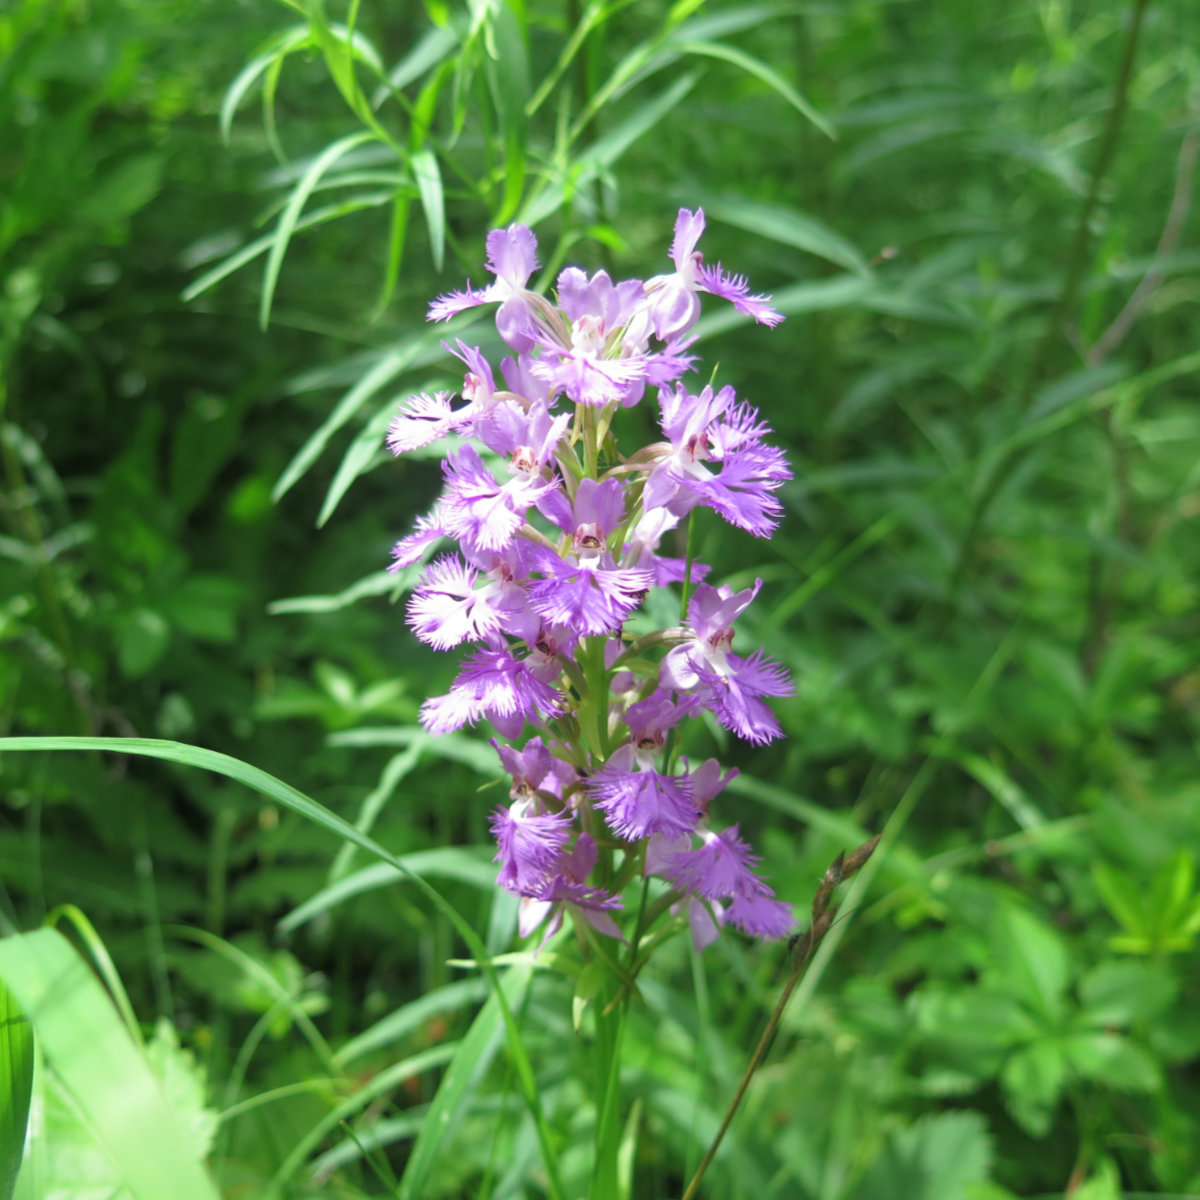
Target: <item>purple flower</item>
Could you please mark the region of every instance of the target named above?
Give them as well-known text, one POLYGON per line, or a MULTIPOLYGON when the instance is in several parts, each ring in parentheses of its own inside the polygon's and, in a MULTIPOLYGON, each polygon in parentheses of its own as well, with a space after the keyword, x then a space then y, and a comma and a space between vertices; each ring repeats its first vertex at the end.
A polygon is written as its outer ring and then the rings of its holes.
POLYGON ((797 923, 790 905, 774 899, 768 888, 767 893, 735 897, 721 914, 721 922, 734 924, 752 936, 775 939, 787 937, 796 927, 797 923))
POLYGON ((792 687, 785 668, 757 651, 747 660, 730 652, 733 637, 732 622, 748 606, 762 585, 758 579, 753 587, 734 593, 727 585, 718 589, 706 584, 699 584, 689 603, 688 616, 692 638, 669 651, 660 665, 659 686, 698 694, 701 705, 713 712, 724 727, 759 745, 780 736, 780 726, 771 709, 758 697, 791 695, 792 687))
POLYGON ((566 413, 554 418, 542 402, 533 402, 527 409, 517 402, 503 402, 495 406, 486 417, 477 422, 476 432, 489 449, 509 459, 510 470, 532 481, 541 481, 544 469, 552 460, 554 452, 570 424, 571 416, 566 413))
POLYGON ((497 327, 505 341, 517 351, 528 350, 535 344, 538 296, 526 290, 528 279, 537 268, 536 239, 528 227, 512 224, 505 230, 494 230, 487 237, 488 269, 497 279, 485 289, 472 289, 469 283, 465 291, 452 292, 439 297, 430 305, 428 320, 445 320, 469 308, 488 303, 500 302, 496 317, 497 327))
MULTIPOLYGON (((622 558, 626 565, 649 570, 653 576, 653 587, 663 587, 684 580, 687 565, 685 559, 660 555, 657 551, 663 536, 678 526, 680 518, 665 507, 647 509, 631 530, 623 551, 622 558)), ((691 583, 702 581, 711 571, 707 565, 693 560, 691 567, 691 583)))
POLYGON ((388 426, 386 444, 393 454, 398 455, 427 445, 463 427, 470 419, 469 406, 456 412, 452 410, 450 392, 440 391, 430 395, 421 393, 404 400, 400 410, 388 426))
POLYGON ((527 718, 550 719, 562 712, 562 697, 558 689, 547 679, 544 665, 532 660, 519 660, 509 650, 485 649, 475 653, 465 663, 447 695, 428 699, 421 707, 420 721, 431 734, 453 732, 486 717, 507 737, 518 736, 527 718))
POLYGON ((388 427, 387 445, 396 456, 429 444, 452 433, 460 433, 493 407, 495 400, 495 385, 490 366, 477 348, 470 347, 458 340, 455 348, 443 341, 442 346, 461 359, 468 366, 461 392, 465 405, 457 410, 452 409, 452 395, 447 392, 437 392, 433 396, 419 394, 406 400, 388 427))
POLYGON ((443 465, 446 487, 441 506, 441 524, 447 535, 460 539, 466 546, 483 550, 503 548, 524 524, 527 509, 559 487, 557 478, 547 480, 520 472, 504 484, 499 483, 472 448, 465 445, 449 457, 443 465))
POLYGON ((510 796, 513 800, 528 796, 537 791, 546 792, 561 799, 565 789, 577 780, 577 773, 569 764, 553 756, 548 745, 544 745, 540 737, 535 736, 520 750, 500 743, 494 738, 489 742, 497 752, 505 769, 513 779, 510 796))
POLYGON ((728 275, 718 263, 715 267, 705 267, 696 246, 705 227, 704 210, 698 209, 694 212, 680 208, 675 227, 675 234, 670 253, 676 268, 675 274, 656 277, 646 282, 650 318, 656 335, 663 340, 675 338, 690 329, 699 317, 700 306, 696 291, 702 290, 728 300, 741 312, 771 327, 783 320, 782 315, 770 308, 770 296, 750 295, 746 278, 728 275))
POLYGON ((543 810, 534 796, 519 798, 508 808, 500 807, 491 815, 490 826, 499 846, 493 861, 500 861, 502 865, 497 881, 505 889, 522 895, 535 892, 547 883, 569 839, 572 818, 568 812, 555 813, 543 810))
POLYGON ((602 768, 588 780, 588 791, 593 796, 596 808, 604 813, 609 827, 620 837, 632 842, 654 834, 670 837, 691 832, 697 824, 698 814, 690 794, 690 781, 687 776, 672 776, 661 774, 653 766, 643 767, 638 761, 634 745, 626 744, 616 750, 602 768))
POLYGON ((418 518, 413 532, 400 540, 394 545, 388 570, 395 572, 419 562, 428 547, 447 535, 442 520, 442 504, 439 502, 430 514, 418 518))
POLYGON ((557 864, 559 873, 534 893, 523 898, 519 918, 520 936, 528 936, 553 912, 543 939, 542 946, 561 927, 565 909, 601 933, 625 941, 609 912, 621 906, 620 899, 599 888, 588 886, 586 881, 595 865, 597 854, 594 839, 584 831, 578 837, 571 853, 560 856, 557 864))
POLYGON ((738 895, 764 894, 770 890, 752 870, 758 860, 748 845, 739 838, 737 824, 717 833, 707 831, 701 834, 702 843, 700 848, 687 850, 670 856, 665 873, 683 892, 694 892, 708 900, 728 899, 738 895))
POLYGON ((769 536, 777 524, 783 509, 772 493, 792 476, 783 453, 761 440, 770 431, 753 407, 736 401, 734 390, 728 386, 715 393, 707 385, 697 397, 678 385, 674 391, 660 390, 662 427, 671 444, 661 452, 645 483, 643 502, 648 511, 664 506, 680 517, 698 504, 715 509, 725 520, 758 536, 769 536))
POLYGON ((783 936, 793 924, 790 910, 755 872, 756 859, 733 827, 717 834, 708 829, 710 803, 736 774, 710 759, 669 772, 666 748, 678 725, 704 707, 738 735, 761 744, 780 734, 779 724, 763 698, 790 692, 786 670, 759 651, 745 659, 732 653, 733 624, 761 586, 737 592, 704 584, 707 566, 692 562, 687 627, 626 636, 622 628, 649 590, 683 581, 687 563, 658 553, 663 539, 691 509, 703 505, 756 536, 770 535, 783 512, 775 493, 792 474, 758 412, 727 387, 692 393, 677 380, 695 364, 690 331, 700 313, 699 292, 708 291, 769 326, 781 320, 764 296, 750 295, 745 279, 705 265, 696 246, 704 229, 704 212, 680 209, 671 250, 674 271, 642 283, 568 267, 559 274, 554 303, 528 288, 538 264, 536 238, 522 225, 492 231, 487 238, 489 285, 441 295, 430 307, 430 320, 444 320, 478 305, 495 304, 497 329, 514 353, 500 363, 503 387, 478 347, 442 344, 465 365, 460 400, 447 391, 405 400, 388 429, 387 443, 397 455, 451 436, 473 441, 446 455, 442 497, 393 550, 392 570, 420 563, 442 537, 456 541, 458 549, 427 564, 408 602, 407 618, 419 639, 439 649, 482 642, 462 665, 448 693, 424 701, 419 719, 435 735, 486 719, 511 740, 532 720, 541 730, 521 748, 491 740, 511 781, 508 804, 491 814, 501 886, 519 896, 522 935, 543 924, 548 939, 570 913, 578 927, 621 938, 612 914, 620 898, 592 882, 598 846, 582 824, 599 812, 627 857, 616 878, 628 878, 634 843, 644 843, 643 871, 678 888, 671 911, 686 916, 699 949, 729 923, 759 937, 783 936), (630 453, 615 442, 618 409, 639 403, 647 388, 658 388, 664 441, 630 453), (598 721, 606 732, 623 720, 628 732, 606 759, 590 734, 598 721), (481 457, 480 442, 507 467, 481 457))
POLYGON ((501 574, 477 588, 480 573, 455 556, 446 555, 428 566, 408 605, 408 621, 418 638, 437 649, 448 649, 469 640, 496 643, 502 633, 536 632, 537 619, 531 611, 525 590, 501 574))
POLYGON ((774 899, 774 892, 752 869, 759 860, 740 838, 736 825, 717 833, 708 831, 701 832, 701 845, 695 849, 674 850, 664 845, 655 856, 655 873, 667 876, 689 899, 688 915, 697 949, 702 949, 714 936, 712 928, 699 910, 711 906, 718 923, 733 923, 755 937, 776 938, 787 936, 796 924, 790 905, 774 899))
POLYGON ((571 537, 572 549, 561 556, 545 548, 535 548, 536 571, 545 577, 529 585, 530 605, 552 623, 570 626, 585 634, 597 634, 616 630, 640 602, 652 582, 651 572, 638 568, 618 568, 607 548, 607 538, 623 521, 624 501, 619 480, 581 480, 573 505, 561 493, 547 494, 540 503, 540 510, 571 537))

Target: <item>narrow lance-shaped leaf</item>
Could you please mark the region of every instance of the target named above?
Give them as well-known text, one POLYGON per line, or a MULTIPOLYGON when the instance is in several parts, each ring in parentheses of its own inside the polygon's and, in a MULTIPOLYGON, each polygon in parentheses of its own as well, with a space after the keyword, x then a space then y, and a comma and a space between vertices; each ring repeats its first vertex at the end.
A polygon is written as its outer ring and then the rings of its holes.
POLYGON ((33 1043, 29 1023, 0 977, 0 1097, 3 1101, 0 1105, 0 1200, 12 1200, 22 1159, 33 1081, 33 1043))

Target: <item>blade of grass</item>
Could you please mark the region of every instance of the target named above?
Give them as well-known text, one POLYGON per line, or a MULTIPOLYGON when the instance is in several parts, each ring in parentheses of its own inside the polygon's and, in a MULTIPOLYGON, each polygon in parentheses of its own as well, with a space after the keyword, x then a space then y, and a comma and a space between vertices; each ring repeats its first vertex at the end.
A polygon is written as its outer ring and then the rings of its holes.
MULTIPOLYGON (((501 988, 493 992, 461 1042, 444 1076, 413 1149, 402 1179, 398 1200, 418 1200, 426 1194, 425 1186, 443 1140, 462 1112, 465 1103, 498 1049, 501 1020, 505 1013, 520 1006, 530 985, 535 970, 530 963, 515 965, 506 972, 501 988)), ((552 1194, 564 1195, 556 1170, 549 1179, 552 1194)), ((548 1156, 543 1143, 543 1159, 548 1156)))
MULTIPOLYGON (((495 885, 495 869, 491 864, 491 848, 446 847, 419 851, 397 858, 410 870, 422 875, 452 879, 489 891, 495 885), (478 854, 469 853, 470 849, 478 849, 478 854)), ((395 871, 390 863, 378 863, 357 869, 317 892, 282 918, 277 927, 282 934, 290 933, 314 918, 367 891, 394 885, 396 881, 395 871)))
MULTIPOLYGON (((211 771, 248 786, 340 838, 348 840, 400 871, 457 929, 493 988, 492 998, 505 1025, 511 1057, 527 1105, 538 1131, 550 1194, 556 1200, 565 1200, 554 1147, 542 1108, 535 1075, 502 984, 483 943, 468 922, 435 888, 409 870, 401 860, 343 819, 294 788, 266 772, 229 755, 179 743, 159 739, 71 737, 0 738, 0 752, 102 751, 148 757, 211 771)), ((163 1190, 154 1200, 173 1193, 163 1190)), ((187 1200, 186 1196, 176 1192, 177 1200, 187 1200)))
POLYGON ((370 1079, 368 1083, 324 1116, 306 1133, 300 1137, 263 1191, 262 1200, 275 1200, 282 1195, 285 1184, 294 1176, 311 1153, 331 1131, 361 1109, 405 1082, 437 1067, 456 1057, 459 1047, 454 1044, 444 1044, 429 1048, 390 1066, 370 1079))

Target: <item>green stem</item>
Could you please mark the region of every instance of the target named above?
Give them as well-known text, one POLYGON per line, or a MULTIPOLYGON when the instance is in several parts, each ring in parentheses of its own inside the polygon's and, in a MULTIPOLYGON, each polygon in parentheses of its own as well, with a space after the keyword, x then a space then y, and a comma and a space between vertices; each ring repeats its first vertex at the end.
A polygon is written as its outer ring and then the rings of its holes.
MULTIPOLYGON (((1056 344, 1064 319, 1073 307, 1090 261, 1089 250, 1092 220, 1100 198, 1101 188, 1115 155, 1126 108, 1139 36, 1149 0, 1132 0, 1130 19, 1113 96, 1089 185, 1080 209, 1063 282, 1057 301, 1036 345, 1018 397, 1017 412, 1028 413, 1036 389, 1044 372, 1051 349, 1056 344)), ((1027 446, 1019 445, 1009 450, 991 472, 973 503, 950 584, 951 597, 958 594, 973 561, 976 544, 987 513, 1006 480, 1027 452, 1027 446)))
MULTIPOLYGON (((625 1005, 609 1005, 610 993, 598 996, 595 1008, 595 1035, 594 1052, 597 1118, 592 1184, 588 1200, 616 1200, 618 1192, 618 1159, 621 1137, 619 1092, 620 1054, 624 1028, 625 1005)), ((615 989, 618 980, 610 979, 609 988, 615 989)))

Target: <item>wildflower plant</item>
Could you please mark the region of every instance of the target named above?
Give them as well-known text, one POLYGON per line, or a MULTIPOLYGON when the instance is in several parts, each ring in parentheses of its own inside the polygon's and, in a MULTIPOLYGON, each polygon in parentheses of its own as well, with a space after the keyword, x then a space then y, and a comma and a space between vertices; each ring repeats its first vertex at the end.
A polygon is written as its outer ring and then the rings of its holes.
POLYGON ((619 281, 569 266, 557 276, 554 301, 528 287, 538 266, 535 236, 520 224, 493 231, 487 239, 490 285, 443 294, 429 308, 431 321, 494 303, 498 333, 511 352, 495 370, 477 347, 445 344, 466 368, 461 394, 421 394, 406 401, 390 425, 387 443, 397 455, 450 438, 441 497, 394 550, 393 570, 428 560, 407 609, 415 636, 439 650, 474 644, 448 693, 425 701, 420 720, 432 734, 448 733, 487 718, 506 741, 491 741, 511 782, 509 801, 491 814, 501 887, 520 897, 520 932, 550 938, 569 916, 586 951, 617 969, 627 990, 640 967, 639 942, 651 947, 686 924, 701 950, 728 924, 760 938, 785 938, 796 924, 789 906, 775 898, 721 796, 737 770, 680 754, 682 726, 706 710, 724 728, 753 744, 766 744, 782 732, 766 700, 792 691, 786 668, 757 651, 745 657, 733 652, 734 625, 758 594, 762 581, 739 591, 709 582, 710 568, 691 555, 691 513, 702 507, 757 538, 770 537, 782 513, 776 494, 791 472, 757 409, 700 375, 693 334, 704 291, 771 328, 783 319, 765 296, 751 294, 745 279, 705 263, 697 245, 705 226, 703 210, 681 209, 670 252, 674 270, 651 278, 619 281), (661 440, 635 447, 620 441, 628 408, 656 403, 661 440), (657 628, 649 615, 668 608, 648 601, 653 591, 678 589, 679 623, 657 628), (686 519, 689 535, 684 558, 664 552, 664 543, 686 519), (623 898, 641 880, 637 913, 629 917, 623 898))

